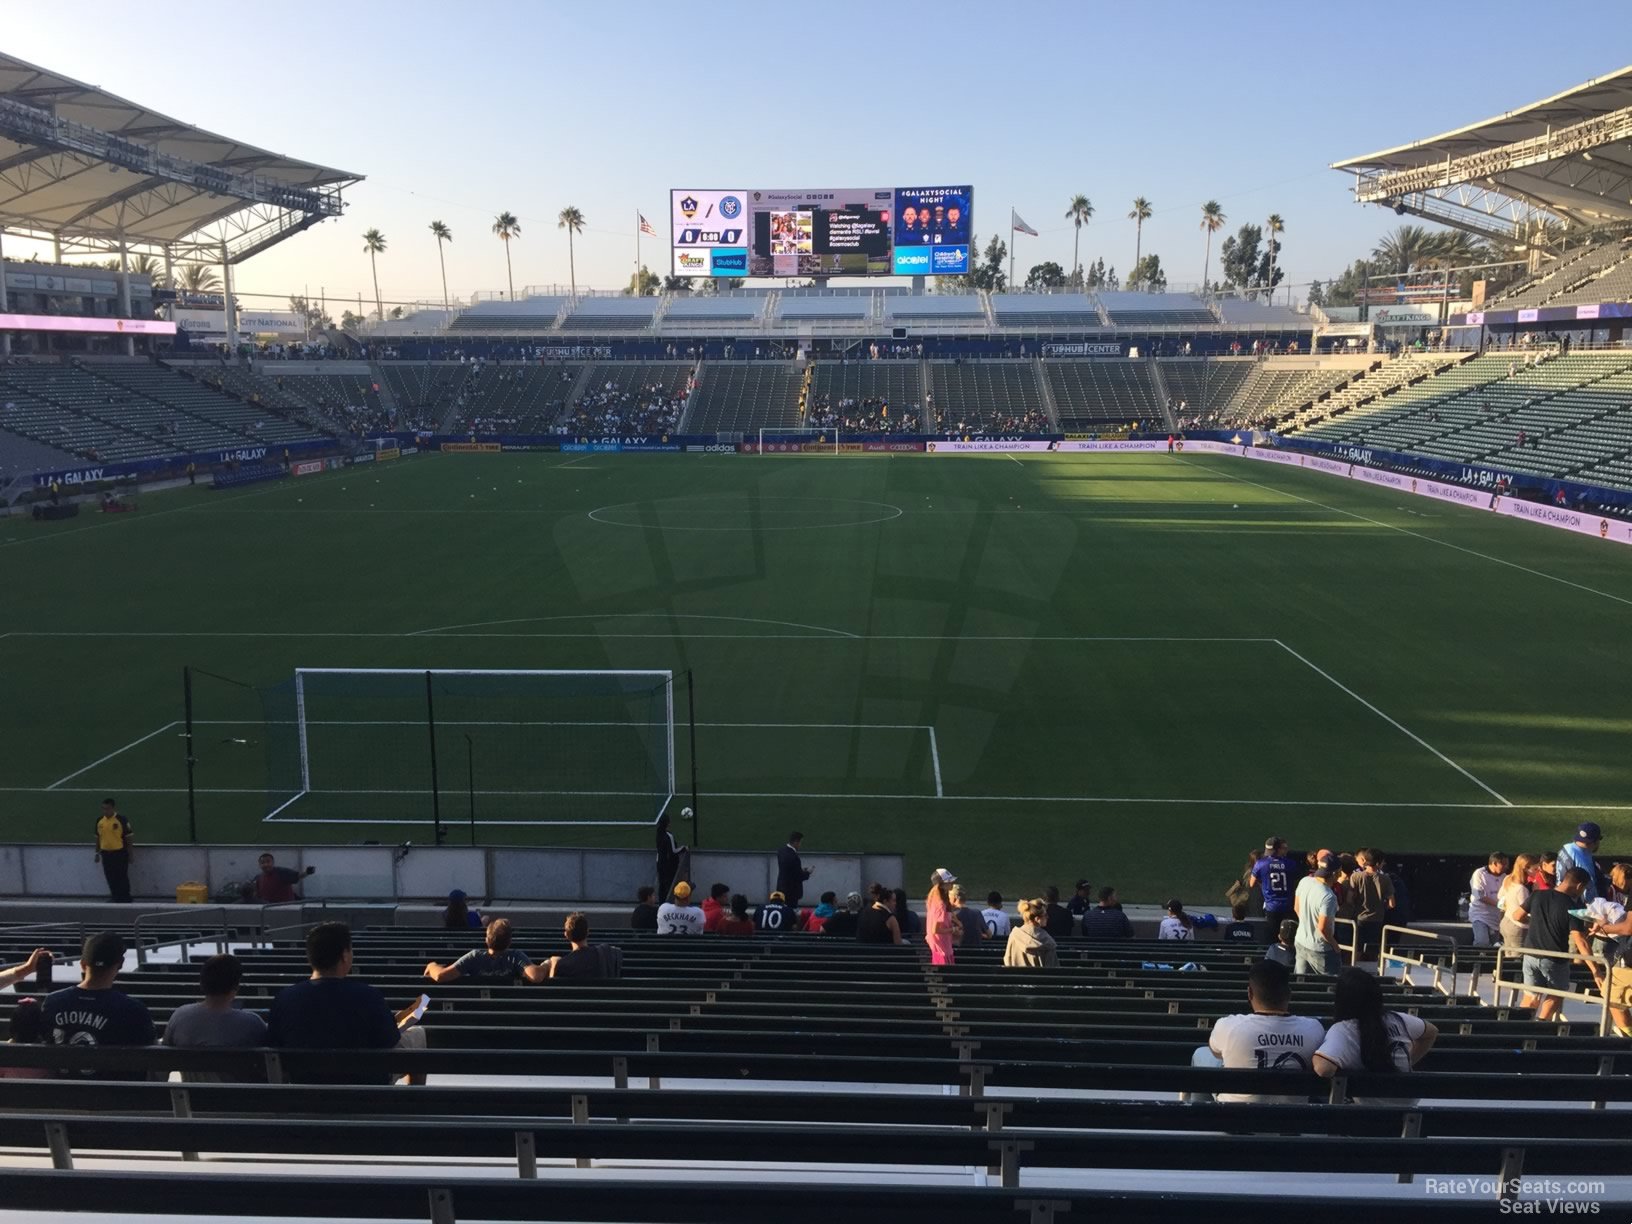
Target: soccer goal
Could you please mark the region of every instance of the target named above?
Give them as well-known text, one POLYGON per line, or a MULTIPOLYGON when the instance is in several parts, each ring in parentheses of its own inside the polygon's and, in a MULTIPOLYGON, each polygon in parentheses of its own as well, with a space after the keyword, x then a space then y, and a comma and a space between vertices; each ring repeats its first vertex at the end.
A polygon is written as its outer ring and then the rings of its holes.
POLYGON ((267 820, 358 823, 451 822, 508 825, 649 825, 667 808, 675 792, 674 683, 671 671, 382 669, 374 668, 297 668, 290 680, 262 692, 268 754, 267 820))
POLYGON ((760 428, 758 432, 758 454, 839 454, 839 431, 836 426, 828 428, 760 428))

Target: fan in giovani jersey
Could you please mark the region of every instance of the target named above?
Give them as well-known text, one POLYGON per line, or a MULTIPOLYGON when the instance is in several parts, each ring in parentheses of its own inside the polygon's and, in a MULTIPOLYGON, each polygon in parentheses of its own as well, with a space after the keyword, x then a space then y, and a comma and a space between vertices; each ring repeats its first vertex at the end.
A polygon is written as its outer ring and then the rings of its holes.
MULTIPOLYGON (((1208 1047, 1194 1051, 1193 1065, 1283 1071, 1305 1075, 1312 1070, 1312 1058, 1326 1036, 1324 1026, 1315 1018, 1290 1015, 1290 974, 1283 965, 1266 960, 1257 962, 1249 972, 1248 993, 1253 1012, 1222 1017, 1212 1026, 1208 1047)), ((1256 1094, 1219 1094, 1217 1100, 1226 1103, 1298 1103, 1307 1099, 1307 1087, 1304 1093, 1289 1096, 1256 1094)))
POLYGON ((1277 929, 1279 919, 1292 915, 1295 879, 1292 861, 1287 855, 1287 845, 1283 838, 1275 837, 1266 840, 1264 856, 1259 859, 1252 869, 1252 884, 1261 891, 1267 924, 1271 931, 1277 929))
POLYGON ((757 930, 767 933, 793 932, 802 928, 800 911, 788 903, 782 891, 772 891, 766 903, 756 907, 754 914, 754 922, 757 930))

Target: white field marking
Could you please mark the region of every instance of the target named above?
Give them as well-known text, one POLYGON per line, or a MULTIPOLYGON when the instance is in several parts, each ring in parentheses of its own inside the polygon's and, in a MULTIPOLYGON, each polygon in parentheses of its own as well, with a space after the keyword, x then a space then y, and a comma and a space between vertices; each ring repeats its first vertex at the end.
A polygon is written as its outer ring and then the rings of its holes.
POLYGON ((1017 463, 1017 465, 1024 466, 1021 460, 1011 453, 1007 453, 1006 457, 1017 463))
POLYGON ((944 794, 936 734, 934 726, 927 727, 932 761, 937 799, 945 798, 944 794))
POLYGON ((41 631, 17 630, 10 635, 19 637, 112 638, 276 638, 353 639, 398 639, 431 636, 453 639, 602 639, 673 640, 678 636, 687 640, 908 641, 1081 643, 1202 643, 1269 644, 1279 641, 1272 637, 1196 636, 1080 635, 853 634, 841 630, 819 633, 758 634, 630 633, 496 633, 359 632, 251 631, 41 631))
POLYGON ((1499 801, 1502 806, 1509 807, 1515 806, 1503 796, 1471 772, 1450 758, 1398 721, 1364 698, 1284 642, 1276 642, 1286 652, 1424 748, 1499 801))
MULTIPOLYGON (((1101 796, 983 795, 944 795, 944 802, 1003 803, 1249 806, 1331 808, 1573 812, 1632 812, 1630 804, 1574 804, 1380 801, 1101 796)), ((819 793, 714 791, 702 791, 698 794, 712 798, 736 798, 930 802, 930 796, 919 794, 842 792, 819 793)), ((224 795, 266 795, 266 787, 248 788, 198 788, 194 793, 224 795)), ((168 795, 186 794, 186 788, 119 787, 112 788, 122 793, 168 795)), ((98 787, 60 787, 56 794, 105 794, 109 787, 98 787)), ((0 787, 0 794, 45 794, 46 787, 0 787)), ((371 791, 343 792, 350 794, 428 794, 428 789, 398 792, 371 791)), ((570 792, 585 795, 653 795, 652 791, 632 792, 570 792)), ((330 823, 416 823, 403 820, 334 821, 330 823)), ((543 792, 477 792, 489 794, 534 794, 543 792)))
POLYGON ((1342 514, 1393 531, 1564 585, 1620 603, 1632 606, 1632 598, 1623 597, 1505 559, 1396 525, 1383 522, 1357 512, 1333 506, 1286 490, 1263 484, 1214 468, 1180 458, 1181 462, 1244 484, 1295 499, 1332 512, 1342 514))
MULTIPOLYGON (((763 525, 707 527, 684 524, 622 522, 597 516, 605 512, 643 504, 638 502, 620 503, 593 508, 586 515, 590 520, 601 524, 635 529, 705 533, 739 533, 783 531, 833 530, 885 523, 904 517, 906 510, 893 504, 842 498, 790 498, 763 498, 759 500, 838 503, 872 507, 893 512, 869 519, 837 523, 797 523, 785 526, 767 526, 763 525)), ((786 510, 761 510, 756 507, 751 513, 756 517, 775 516, 807 517, 808 511, 786 510)), ((693 501, 698 499, 661 499, 667 501, 693 501)), ((705 508, 693 506, 689 509, 707 512, 705 508)), ((737 510, 737 505, 719 508, 737 510)))
POLYGON ((157 729, 132 741, 85 766, 63 777, 43 788, 46 791, 56 790, 64 783, 159 735, 178 725, 175 720, 161 726, 157 729))
POLYGON ((854 638, 860 636, 842 629, 772 619, 718 615, 653 612, 643 613, 581 614, 516 618, 451 625, 420 630, 401 636, 425 636, 441 634, 446 632, 512 624, 582 620, 621 620, 625 619, 692 620, 724 621, 751 624, 773 625, 821 632, 837 636, 854 638))
MULTIPOLYGON (((791 723, 729 722, 696 722, 697 726, 712 728, 783 729, 906 730, 925 730, 933 733, 933 728, 920 724, 791 723)), ((637 728, 647 725, 617 721, 460 721, 437 719, 438 727, 498 726, 601 727, 624 727, 637 728)), ((309 720, 304 725, 311 726, 404 726, 425 727, 425 720, 309 720)), ((259 726, 268 724, 261 720, 196 720, 194 726, 259 726)), ((301 725, 294 720, 273 720, 270 725, 301 725)))

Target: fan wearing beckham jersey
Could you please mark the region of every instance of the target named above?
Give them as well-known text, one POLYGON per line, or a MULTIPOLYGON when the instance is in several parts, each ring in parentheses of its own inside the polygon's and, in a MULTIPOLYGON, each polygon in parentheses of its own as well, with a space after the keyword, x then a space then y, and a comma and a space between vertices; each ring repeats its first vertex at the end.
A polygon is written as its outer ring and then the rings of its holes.
POLYGON ((1262 896, 1267 928, 1272 932, 1278 929, 1279 920, 1293 915, 1293 893, 1296 877, 1291 859, 1287 855, 1285 840, 1277 837, 1266 840, 1265 853, 1252 868, 1252 886, 1258 888, 1262 896))
POLYGON ((670 900, 659 907, 657 919, 657 934, 662 935, 700 935, 704 933, 705 916, 701 907, 691 904, 692 889, 689 883, 681 881, 673 886, 670 900))
MULTIPOLYGON (((1231 1069, 1252 1069, 1282 1071, 1304 1076, 1313 1069, 1312 1059, 1326 1035, 1323 1024, 1314 1018, 1290 1015, 1290 975, 1285 966, 1267 960, 1256 962, 1249 974, 1249 1000, 1253 1012, 1222 1017, 1212 1027, 1207 1050, 1196 1050, 1194 1065, 1219 1065, 1231 1069)), ((1307 1090, 1295 1095, 1220 1093, 1217 1099, 1225 1103, 1301 1103, 1307 1099, 1307 1090)))

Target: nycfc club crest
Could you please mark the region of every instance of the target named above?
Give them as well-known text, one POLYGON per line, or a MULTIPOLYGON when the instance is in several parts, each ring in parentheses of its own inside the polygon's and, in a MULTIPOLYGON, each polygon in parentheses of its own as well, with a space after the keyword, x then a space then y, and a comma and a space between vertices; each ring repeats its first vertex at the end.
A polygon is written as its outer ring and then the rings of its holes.
POLYGON ((739 216, 742 208, 741 202, 736 196, 728 195, 722 198, 719 203, 720 216, 729 220, 733 220, 739 216))

